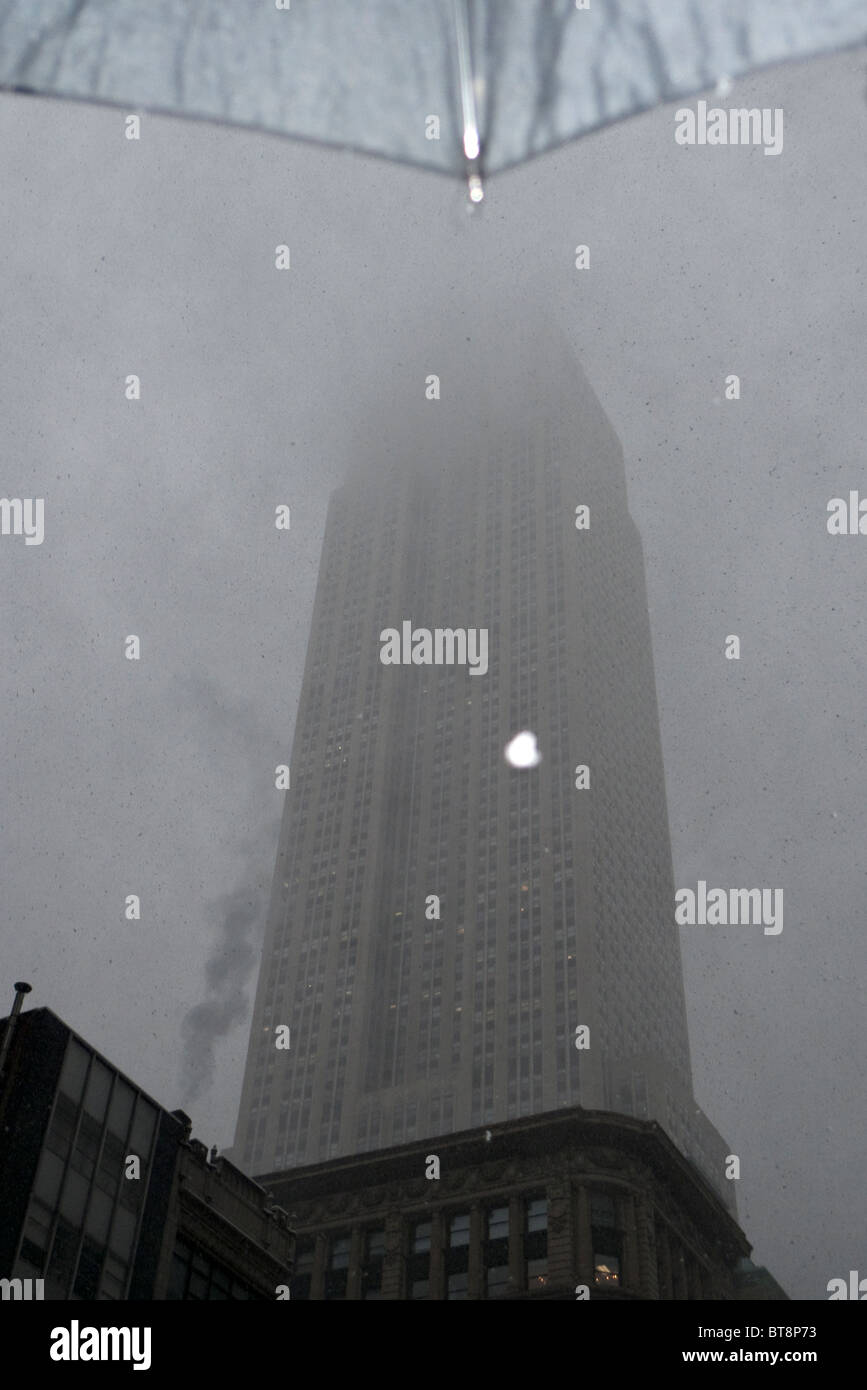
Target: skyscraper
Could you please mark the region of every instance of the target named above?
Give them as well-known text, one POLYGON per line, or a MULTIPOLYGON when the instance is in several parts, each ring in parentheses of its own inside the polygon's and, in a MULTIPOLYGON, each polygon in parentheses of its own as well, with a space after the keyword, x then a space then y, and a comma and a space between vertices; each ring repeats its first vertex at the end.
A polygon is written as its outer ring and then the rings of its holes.
POLYGON ((234 1153, 253 1173, 293 1166, 577 1105, 656 1119, 731 1205, 731 1184, 723 1181, 724 1146, 693 1097, 653 663, 640 538, 627 509, 623 451, 558 326, 536 314, 491 322, 483 337, 470 325, 452 341, 426 339, 389 385, 381 449, 358 461, 329 506, 234 1153), (542 760, 534 767, 510 766, 503 750, 521 730, 534 734, 542 760))

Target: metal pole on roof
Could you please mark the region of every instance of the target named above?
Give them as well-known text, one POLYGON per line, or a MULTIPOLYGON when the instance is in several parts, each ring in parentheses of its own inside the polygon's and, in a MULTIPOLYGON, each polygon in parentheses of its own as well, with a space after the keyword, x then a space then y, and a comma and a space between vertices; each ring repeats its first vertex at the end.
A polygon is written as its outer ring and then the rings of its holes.
POLYGON ((25 996, 32 990, 30 983, 17 981, 14 986, 16 992, 15 999, 7 1023, 0 1049, 0 1083, 2 1081, 5 1065, 17 1019, 22 1007, 25 996))

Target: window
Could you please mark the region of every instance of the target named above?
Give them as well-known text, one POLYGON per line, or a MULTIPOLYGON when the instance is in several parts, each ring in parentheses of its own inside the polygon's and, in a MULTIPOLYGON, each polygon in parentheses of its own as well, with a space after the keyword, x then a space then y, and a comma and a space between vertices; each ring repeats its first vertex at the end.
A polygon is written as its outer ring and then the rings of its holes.
POLYGON ((95 1187, 91 1192, 85 1227, 86 1232, 101 1244, 107 1241, 112 1211, 112 1197, 95 1187))
POLYGON ((60 1093, 57 1098, 51 1123, 46 1140, 46 1147, 60 1158, 66 1160, 70 1152, 77 1116, 77 1103, 60 1093))
POLYGON ((469 1245, 470 1231, 470 1218, 469 1213, 462 1213, 452 1217, 450 1225, 450 1237, 449 1244, 452 1249, 469 1245))
POLYGON ((345 1300, 348 1280, 350 1239, 348 1234, 333 1236, 330 1243, 325 1283, 325 1300, 345 1300))
POLYGON ((88 1181, 70 1168, 67 1172, 60 1204, 61 1215, 74 1226, 79 1228, 83 1225, 84 1212, 89 1186, 88 1181))
POLYGON ((33 1196, 29 1204, 21 1250, 22 1257, 27 1260, 40 1272, 44 1269, 45 1257, 50 1240, 52 1217, 51 1211, 33 1196))
MULTIPOLYGON (((250 1287, 234 1277, 230 1271, 203 1251, 179 1238, 175 1245, 166 1298, 171 1301, 248 1300, 259 1297, 250 1287)), ((106 1274, 102 1277, 106 1292, 112 1292, 105 1276, 109 1275, 113 1286, 122 1288, 125 1277, 120 1272, 122 1267, 109 1255, 106 1261, 106 1274)))
POLYGON ((486 1292, 488 1298, 496 1298, 504 1296, 508 1289, 509 1267, 509 1210, 508 1205, 489 1209, 487 1213, 487 1236, 483 1252, 486 1292))
POLYGON ((74 1288, 75 1297, 85 1300, 94 1300, 97 1295, 103 1258, 105 1253, 105 1246, 85 1237, 82 1245, 74 1288))
POLYGON ((111 1084, 112 1072, 101 1062, 97 1058, 93 1058, 84 1098, 84 1110, 89 1115, 101 1126, 105 1116, 111 1084))
POLYGON ((381 1299, 383 1269, 385 1254, 385 1230, 381 1228, 364 1233, 364 1259, 361 1278, 362 1298, 366 1300, 381 1299))
POLYGON ((83 1095, 85 1079, 90 1055, 78 1042, 70 1037, 63 1065, 58 1088, 63 1095, 74 1101, 77 1105, 83 1095))
POLYGON ((118 1077, 116 1078, 108 1115, 108 1129, 123 1142, 126 1138, 135 1097, 134 1091, 118 1077))
POLYGON ((53 1208, 56 1203, 63 1174, 64 1165, 59 1157, 52 1153, 46 1147, 41 1155, 34 1187, 34 1193, 48 1206, 53 1208))
POLYGON ((431 1235, 432 1226, 430 1221, 421 1221, 415 1223, 411 1229, 410 1238, 410 1247, 407 1268, 408 1286, 410 1299, 428 1299, 430 1291, 429 1281, 430 1265, 431 1235))
POLYGON ((58 1219, 48 1271, 48 1280, 46 1291, 49 1297, 68 1298, 74 1268, 79 1234, 66 1220, 58 1219))
POLYGON ((298 1240, 296 1248, 295 1268, 291 1283, 291 1299, 296 1300, 309 1300, 314 1262, 315 1250, 315 1242, 313 1238, 308 1237, 298 1240))
POLYGON ((622 1249, 622 1237, 615 1199, 609 1195, 601 1193, 592 1193, 590 1200, 591 1227, 594 1261, 594 1279, 597 1286, 606 1287, 619 1287, 621 1283, 622 1249))
POLYGON ((116 1192, 124 1171, 125 1147, 122 1141, 110 1133, 106 1133, 96 1175, 95 1184, 98 1189, 113 1198, 116 1192))
POLYGON ((527 1199, 525 1209, 524 1263, 527 1289, 531 1292, 543 1289, 547 1283, 547 1199, 542 1196, 534 1196, 527 1199))
POLYGON ((88 1115, 83 1113, 80 1121, 77 1135, 69 1167, 83 1177, 89 1183, 94 1171, 101 1135, 100 1124, 88 1115))
POLYGON ((145 1168, 150 1152, 151 1144, 156 1123, 157 1112, 153 1106, 139 1096, 131 1132, 129 1152, 138 1155, 142 1161, 142 1168, 145 1168))
POLYGON ((128 1265, 109 1252, 106 1257, 102 1277, 102 1291, 107 1296, 116 1299, 122 1299, 125 1294, 128 1276, 128 1265))
POLYGON ((136 1219, 133 1214, 118 1206, 115 1211, 110 1244, 112 1251, 121 1258, 127 1260, 131 1257, 133 1249, 136 1219))
POLYGON ((468 1281, 470 1226, 470 1213, 457 1213, 451 1217, 449 1225, 449 1247, 446 1253, 446 1298, 450 1300, 465 1300, 468 1296, 468 1281))

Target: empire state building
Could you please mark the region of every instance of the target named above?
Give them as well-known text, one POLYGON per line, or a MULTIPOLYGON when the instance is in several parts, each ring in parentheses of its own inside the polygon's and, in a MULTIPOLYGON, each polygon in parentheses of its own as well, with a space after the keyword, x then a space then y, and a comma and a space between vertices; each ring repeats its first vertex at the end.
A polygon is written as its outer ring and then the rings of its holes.
POLYGON ((559 328, 539 315, 460 330, 453 340, 427 338, 384 388, 382 444, 357 461, 329 505, 234 1152, 250 1172, 270 1172, 575 1106, 655 1119, 730 1205, 732 1185, 723 1180, 726 1147, 693 1098, 665 789, 641 540, 628 508, 621 447, 559 328), (524 730, 536 739, 534 766, 515 767, 504 750, 524 730), (385 660, 387 632, 419 636, 400 661, 385 660), (486 669, 468 658, 485 633, 486 669), (444 631, 446 644, 421 639, 444 631))

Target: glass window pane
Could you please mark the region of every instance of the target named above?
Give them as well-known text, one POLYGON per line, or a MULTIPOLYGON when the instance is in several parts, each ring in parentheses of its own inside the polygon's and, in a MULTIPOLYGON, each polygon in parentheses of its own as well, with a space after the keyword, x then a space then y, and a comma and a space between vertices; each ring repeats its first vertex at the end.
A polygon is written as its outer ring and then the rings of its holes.
POLYGON ((349 1268, 350 1237, 336 1237, 332 1239, 329 1267, 334 1270, 349 1268))
POLYGON ((89 1188, 89 1182, 81 1175, 71 1169, 67 1171, 60 1207, 61 1214, 71 1225, 80 1228, 83 1223, 85 1204, 89 1188))
POLYGON ((593 1193, 590 1199, 591 1222, 593 1226, 613 1228, 617 1226, 615 1201, 611 1196, 593 1193))
POLYGON ((452 1248, 468 1245, 470 1236, 470 1218, 469 1213, 461 1213, 452 1217, 450 1225, 450 1244, 452 1248))
POLYGON ((431 1247, 431 1222, 419 1222, 414 1226, 413 1241, 413 1253, 422 1253, 429 1252, 431 1247))
POLYGON ((112 1076, 112 1072, 101 1062, 94 1057, 92 1063, 85 1093, 84 1104, 85 1111, 101 1124, 105 1118, 112 1076))
POLYGON ((112 1198, 95 1187, 91 1195, 91 1199, 85 1226, 87 1233, 93 1237, 98 1243, 103 1244, 107 1241, 113 1205, 112 1198))
POLYGON ((137 1211, 141 1203, 145 1187, 144 1165, 142 1165, 142 1176, 135 1178, 128 1177, 124 1174, 120 1181, 120 1202, 130 1211, 137 1211))
POLYGON ((57 1098, 46 1141, 46 1147, 65 1161, 69 1157, 78 1111, 77 1102, 59 1094, 57 1098))
POLYGON ((121 1258, 109 1251, 106 1257, 105 1264, 105 1269, 119 1278, 125 1279, 128 1268, 128 1264, 126 1260, 121 1258))
POLYGON ((547 1230, 547 1200, 542 1198, 528 1200, 527 1207, 527 1232, 547 1230))
POLYGON ((45 1291, 50 1297, 67 1297, 69 1292, 79 1236, 79 1232, 63 1220, 59 1218, 54 1239, 48 1273, 48 1284, 45 1291))
POLYGON ((90 1053, 74 1039, 70 1039, 67 1047, 59 1083, 59 1089, 62 1093, 78 1103, 82 1097, 90 1053))
POLYGON ((330 1300, 341 1300, 345 1298, 347 1285, 347 1270, 329 1270, 326 1275, 325 1284, 325 1299, 330 1300))
POLYGON ((101 1133, 98 1122, 86 1114, 82 1114, 70 1162, 71 1167, 89 1181, 94 1171, 96 1158, 99 1148, 101 1133))
POLYGON ((42 1276, 44 1269, 45 1253, 36 1248, 29 1239, 23 1237, 19 1256, 15 1264, 13 1277, 30 1278, 42 1276))
POLYGON ((110 1243, 111 1249, 119 1255, 128 1259, 132 1251, 136 1220, 135 1216, 121 1207, 117 1207, 114 1218, 110 1243))
POLYGON ((91 1240, 85 1238, 82 1244, 74 1288, 74 1294, 79 1298, 87 1300, 96 1300, 104 1247, 91 1240))
POLYGON ((141 1156, 143 1169, 148 1161, 155 1126, 157 1113, 155 1108, 139 1096, 136 1107, 130 1139, 129 1152, 141 1156))
POLYGON ((125 1153, 125 1147, 122 1141, 111 1133, 106 1133, 103 1143, 103 1147, 96 1176, 96 1186, 113 1198, 117 1190, 120 1182, 123 1178, 125 1153))
MULTIPOLYGON (((124 1277, 120 1279, 104 1270, 102 1278, 100 1291, 102 1296, 107 1299, 122 1300, 124 1296, 126 1282, 124 1277)), ((171 1293, 167 1293, 167 1298, 175 1297, 171 1293)))
POLYGON ((465 1272, 452 1273, 448 1278, 447 1297, 450 1300, 466 1300, 468 1296, 468 1274, 465 1272))
POLYGON ((125 1141, 127 1135, 136 1092, 119 1077, 116 1077, 108 1114, 108 1129, 121 1140, 125 1141))
POLYGON ((52 1220, 52 1213, 33 1197, 29 1205, 25 1228, 25 1234, 35 1247, 42 1251, 46 1251, 49 1243, 52 1220))
POLYGON ((507 1238, 509 1231, 509 1207, 499 1207, 488 1211, 488 1236, 490 1240, 507 1238))
POLYGON ((385 1250, 385 1231, 382 1229, 373 1231, 367 1233, 367 1259, 370 1260, 384 1258, 385 1250))
POLYGON ((64 1169, 64 1165, 61 1159, 44 1148, 40 1159, 33 1191, 47 1206, 53 1208, 56 1204, 64 1169))

